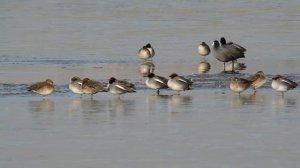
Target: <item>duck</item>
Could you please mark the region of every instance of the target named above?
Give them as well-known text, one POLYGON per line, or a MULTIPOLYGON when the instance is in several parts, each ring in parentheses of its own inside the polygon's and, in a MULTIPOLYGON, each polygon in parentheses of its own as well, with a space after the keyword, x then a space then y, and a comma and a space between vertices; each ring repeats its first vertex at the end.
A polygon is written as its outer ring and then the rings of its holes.
POLYGON ((234 77, 230 79, 229 86, 232 91, 238 93, 240 96, 240 93, 244 91, 250 87, 252 83, 251 81, 243 78, 234 77))
POLYGON ((172 74, 168 76, 170 77, 169 78, 167 84, 169 88, 175 91, 177 91, 178 94, 180 94, 180 91, 190 90, 193 82, 190 80, 178 75, 179 74, 173 73, 172 74))
POLYGON ((199 44, 197 50, 198 48, 198 54, 205 57, 205 56, 209 55, 210 51, 211 51, 209 45, 208 45, 204 42, 203 42, 199 44))
POLYGON ((82 81, 79 77, 75 76, 73 78, 72 76, 70 83, 68 85, 69 88, 73 93, 80 94, 80 98, 84 92, 83 93, 82 85, 82 81))
POLYGON ((54 89, 54 82, 50 79, 46 79, 45 81, 37 82, 33 84, 30 87, 29 85, 28 91, 31 91, 39 94, 43 96, 44 97, 49 95, 53 93, 54 89))
POLYGON ((272 82, 271 84, 272 88, 278 92, 281 92, 283 97, 284 93, 285 92, 292 89, 296 88, 299 85, 296 82, 292 81, 291 80, 286 78, 281 75, 278 74, 272 77, 272 82))
POLYGON ((148 43, 145 45, 150 52, 151 58, 154 57, 155 53, 155 51, 151 44, 149 43, 148 43))
POLYGON ((127 93, 132 93, 136 92, 136 90, 135 85, 127 81, 123 80, 118 80, 114 77, 111 77, 109 80, 109 82, 107 87, 109 92, 116 95, 121 95, 127 93))
POLYGON ((154 57, 155 53, 155 51, 153 47, 152 47, 150 43, 147 44, 141 48, 139 49, 138 54, 139 58, 147 60, 145 59, 152 59, 150 58, 154 57))
POLYGON ((92 95, 91 96, 91 100, 93 97, 93 95, 99 92, 106 92, 106 90, 103 83, 102 83, 98 81, 87 78, 84 78, 82 81, 82 89, 83 93, 88 94, 92 95))
POLYGON ((263 71, 258 71, 258 72, 253 75, 252 75, 247 78, 246 79, 252 82, 251 85, 252 89, 253 87, 254 93, 254 94, 256 93, 256 89, 264 85, 267 81, 266 77, 263 71))
POLYGON ((160 89, 163 89, 168 88, 168 79, 167 79, 164 77, 153 74, 155 73, 150 73, 145 81, 145 85, 149 88, 158 90, 157 91, 157 95, 161 94, 160 93, 160 89))

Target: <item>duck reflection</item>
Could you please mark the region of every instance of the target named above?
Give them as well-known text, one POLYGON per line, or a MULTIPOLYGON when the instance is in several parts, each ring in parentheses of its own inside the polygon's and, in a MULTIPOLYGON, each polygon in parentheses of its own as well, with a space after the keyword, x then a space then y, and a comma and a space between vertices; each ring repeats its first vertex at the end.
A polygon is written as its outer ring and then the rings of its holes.
POLYGON ((168 107, 167 108, 168 102, 168 100, 170 96, 168 95, 164 95, 160 94, 160 95, 155 94, 151 94, 146 97, 146 112, 150 114, 150 113, 166 111, 168 107))
POLYGON ((93 99, 79 99, 72 102, 74 103, 73 105, 77 106, 77 104, 79 109, 80 107, 82 114, 82 118, 84 119, 84 123, 93 125, 109 121, 110 119, 108 114, 109 114, 106 109, 106 103, 107 102, 93 99))
POLYGON ((189 96, 178 95, 177 94, 175 95, 170 96, 169 101, 171 106, 183 106, 185 107, 193 105, 191 104, 192 98, 193 97, 189 96))
POLYGON ((94 113, 101 112, 105 111, 105 102, 93 99, 82 99, 80 100, 81 102, 77 104, 80 104, 81 106, 81 108, 83 112, 94 113))
POLYGON ((154 73, 155 67, 154 63, 152 61, 148 60, 143 62, 139 65, 139 72, 143 77, 147 77, 150 73, 154 73))
POLYGON ((187 110, 191 108, 192 104, 192 97, 190 96, 177 95, 173 95, 169 97, 168 106, 168 110, 169 114, 174 115, 181 113, 183 113, 187 112, 187 110))
POLYGON ((131 100, 121 99, 116 98, 108 101, 108 111, 109 111, 112 118, 117 118, 119 115, 124 116, 130 116, 135 110, 135 100, 131 100))
POLYGON ((76 112, 81 110, 82 106, 82 99, 74 99, 70 101, 69 106, 69 111, 72 112, 76 112))
POLYGON ((265 96, 260 94, 244 94, 242 95, 233 95, 231 98, 231 99, 230 103, 232 108, 237 108, 243 105, 259 105, 261 106, 265 104, 265 96))
POLYGON ((29 110, 33 112, 51 112, 55 111, 55 106, 53 101, 52 100, 44 99, 42 100, 34 101, 30 101, 29 104, 29 110))
POLYGON ((201 73, 208 73, 211 68, 211 67, 210 63, 205 60, 201 61, 198 65, 198 72, 201 73))
POLYGON ((284 111, 285 108, 297 108, 297 101, 294 97, 290 98, 289 98, 282 96, 275 96, 272 101, 272 107, 273 111, 280 112, 280 111, 284 111))

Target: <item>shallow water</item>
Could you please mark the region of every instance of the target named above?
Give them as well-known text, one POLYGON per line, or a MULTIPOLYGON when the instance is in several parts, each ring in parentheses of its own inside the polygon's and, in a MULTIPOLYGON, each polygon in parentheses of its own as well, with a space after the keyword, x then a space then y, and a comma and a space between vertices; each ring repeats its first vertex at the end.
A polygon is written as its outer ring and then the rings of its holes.
POLYGON ((294 167, 300 163, 298 158, 300 151, 298 143, 299 138, 299 92, 292 92, 284 97, 263 89, 255 97, 250 93, 245 93, 240 97, 227 91, 215 89, 203 91, 196 90, 187 92, 179 96, 167 91, 163 92, 167 96, 156 96, 151 92, 141 92, 125 95, 120 99, 110 95, 104 94, 95 95, 94 99, 74 97, 50 96, 46 101, 38 97, 33 97, 14 98, 10 97, 2 99, 0 103, 3 108, 0 116, 2 137, 0 142, 1 154, 1 167, 100 167, 151 167, 195 167, 199 166, 208 167, 230 167, 234 166, 243 167, 294 167), (6 106, 17 102, 18 106, 6 106))
POLYGON ((211 1, 164 1, 154 0, 147 2, 133 0, 129 1, 62 0, 44 1, 30 0, 26 1, 8 0, 0 3, 0 103, 1 107, 0 118, 0 167, 12 168, 25 167, 37 168, 70 167, 192 167, 255 167, 294 168, 300 164, 299 109, 299 88, 288 92, 282 97, 270 88, 271 77, 275 74, 282 74, 300 84, 299 52, 300 2, 296 0, 282 1, 252 1, 248 2, 231 0, 211 1), (223 73, 222 64, 210 55, 205 60, 197 54, 197 45, 204 40, 209 44, 223 36, 247 48, 246 58, 238 61, 246 64, 247 68, 236 74, 223 73), (76 75, 82 77, 89 77, 107 83, 111 76, 133 82, 137 87, 137 93, 125 95, 119 99, 107 93, 95 95, 93 101, 86 95, 82 99, 68 91, 67 84, 71 77, 76 75), (143 74, 153 70, 156 74, 167 76, 174 71, 194 81, 193 90, 177 95, 167 90, 162 91, 163 96, 155 96, 153 91, 145 88, 143 74), (228 80, 233 76, 246 77, 262 69, 267 76, 268 82, 254 96, 249 89, 240 96, 229 91, 228 80), (56 85, 55 93, 46 99, 27 91, 27 87, 32 83, 47 78, 53 79, 56 85), (138 59, 137 50, 150 41, 156 52, 152 62, 144 62, 138 59), (206 61, 212 66, 206 73, 198 72, 199 63, 206 61))

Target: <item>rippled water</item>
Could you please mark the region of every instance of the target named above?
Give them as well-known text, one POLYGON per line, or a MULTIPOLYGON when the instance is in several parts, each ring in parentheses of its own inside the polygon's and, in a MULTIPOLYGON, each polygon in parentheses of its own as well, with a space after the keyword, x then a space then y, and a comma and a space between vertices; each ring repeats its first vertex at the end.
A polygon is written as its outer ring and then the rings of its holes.
POLYGON ((299 54, 300 0, 276 1, 267 0, 257 1, 215 0, 211 1, 195 0, 167 1, 155 0, 150 1, 126 0, 95 1, 63 0, 42 1, 34 0, 3 0, 0 6, 0 132, 0 167, 12 168, 25 167, 57 167, 179 167, 264 167, 293 168, 299 166, 299 122, 299 88, 289 91, 283 98, 270 88, 271 77, 275 74, 282 74, 300 84, 300 63, 299 54), (118 99, 108 93, 97 94, 92 101, 87 95, 81 99, 69 91, 67 85, 71 77, 76 75, 82 77, 89 77, 107 83, 111 76, 132 81, 137 87, 137 93, 125 95, 118 99), (246 58, 238 60, 248 67, 236 74, 223 73, 222 64, 211 55, 204 59, 197 54, 197 45, 204 40, 209 44, 223 36, 247 48, 246 58), (168 90, 162 90, 162 96, 154 96, 152 91, 144 86, 144 76, 149 70, 166 77, 173 71, 194 81, 193 90, 177 95, 168 90), (262 69, 269 80, 254 96, 250 89, 240 96, 230 92, 227 81, 233 76, 246 77, 262 69), (34 82, 45 80, 45 78, 52 78, 56 84, 54 94, 45 99, 27 91, 27 87, 34 82), (144 62, 138 59, 137 50, 148 42, 152 44, 156 52, 153 62, 144 62), (204 61, 210 64, 210 69, 202 73, 197 66, 204 61))

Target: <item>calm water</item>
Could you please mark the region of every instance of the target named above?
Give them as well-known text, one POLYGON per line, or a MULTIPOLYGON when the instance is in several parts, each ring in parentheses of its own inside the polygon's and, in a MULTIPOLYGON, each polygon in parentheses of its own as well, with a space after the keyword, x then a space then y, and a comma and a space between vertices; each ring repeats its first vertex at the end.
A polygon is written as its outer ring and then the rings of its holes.
POLYGON ((300 78, 299 40, 300 34, 300 0, 274 1, 269 0, 244 2, 231 0, 205 1, 200 0, 182 1, 166 1, 154 0, 147 2, 137 1, 55 0, 49 1, 27 0, 2 0, 0 8, 0 102, 2 109, 0 113, 0 167, 14 168, 23 167, 52 167, 129 167, 229 167, 264 167, 293 168, 299 165, 300 147, 299 88, 289 92, 283 98, 270 88, 270 80, 273 75, 279 73, 285 75, 299 84, 300 78), (223 36, 247 48, 246 58, 239 60, 247 65, 246 69, 235 75, 245 77, 259 70, 266 72, 269 82, 253 97, 251 89, 239 97, 228 90, 228 79, 234 75, 221 73, 223 65, 210 55, 206 60, 212 67, 206 74, 198 73, 198 64, 204 60, 198 56, 196 48, 202 40, 209 44, 223 36), (114 76, 118 78, 127 79, 136 84, 138 90, 136 94, 126 95, 120 100, 108 94, 95 95, 95 99, 91 100, 87 97, 80 99, 69 91, 66 84, 73 75, 85 76, 106 82, 109 77, 114 76), (164 91, 165 96, 153 96, 151 91, 144 86, 141 72, 146 67, 165 77, 174 71, 195 81, 193 90, 178 96, 169 91, 164 91), (46 100, 25 90, 29 84, 47 78, 54 79, 57 91, 46 100), (155 47, 156 55, 152 63, 144 63, 137 58, 137 49, 149 42, 155 47))

